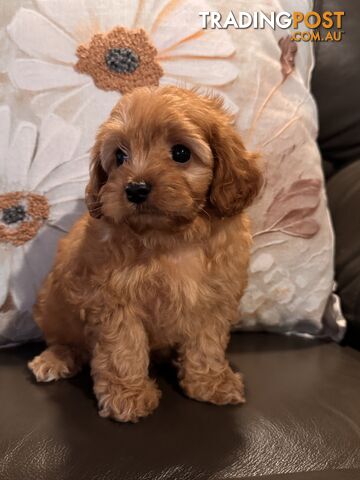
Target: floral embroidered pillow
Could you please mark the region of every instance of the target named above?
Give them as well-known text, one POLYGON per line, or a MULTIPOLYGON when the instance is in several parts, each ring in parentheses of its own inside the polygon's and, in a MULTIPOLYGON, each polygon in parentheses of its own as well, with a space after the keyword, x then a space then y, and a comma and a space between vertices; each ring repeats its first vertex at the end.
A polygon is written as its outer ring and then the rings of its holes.
MULTIPOLYGON (((88 155, 96 130, 121 95, 141 85, 176 84, 213 92, 223 97, 225 106, 234 113, 237 125, 248 147, 262 154, 266 182, 259 200, 250 210, 255 234, 248 289, 239 308, 244 328, 323 331, 322 319, 332 286, 332 234, 327 212, 319 155, 316 145, 316 109, 308 89, 313 59, 311 44, 292 45, 285 30, 221 30, 203 29, 199 11, 292 11, 292 2, 284 0, 244 1, 213 0, 208 2, 184 0, 35 0, 18 0, 1 5, 0 43, 0 112, 8 128, 0 130, 0 171, 4 173, 0 188, 0 343, 20 341, 38 335, 31 318, 31 309, 38 287, 50 267, 58 238, 65 233, 84 209, 83 199, 88 167, 88 155)), ((296 9, 311 10, 311 1, 306 1, 296 9)))

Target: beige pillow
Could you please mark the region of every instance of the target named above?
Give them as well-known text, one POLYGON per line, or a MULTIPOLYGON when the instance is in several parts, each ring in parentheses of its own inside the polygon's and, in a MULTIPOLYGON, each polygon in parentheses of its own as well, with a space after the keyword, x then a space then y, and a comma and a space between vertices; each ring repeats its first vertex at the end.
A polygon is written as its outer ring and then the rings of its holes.
MULTIPOLYGON (((8 131, 0 130, 0 171, 4 172, 5 181, 0 184, 0 195, 7 199, 15 192, 24 192, 10 207, 22 207, 4 213, 4 202, 0 218, 0 250, 0 343, 14 342, 38 335, 31 318, 31 309, 38 287, 50 267, 57 241, 83 209, 83 196, 87 173, 87 154, 97 128, 123 93, 143 84, 176 84, 201 87, 223 96, 225 104, 236 116, 236 123, 249 149, 257 150, 262 154, 266 183, 258 202, 250 209, 254 233, 254 243, 248 288, 240 306, 243 327, 321 332, 323 316, 332 288, 333 276, 333 238, 326 205, 319 153, 315 142, 317 130, 316 107, 308 89, 314 57, 309 43, 299 43, 293 71, 291 57, 294 53, 284 30, 203 30, 199 11, 215 10, 252 11, 291 10, 293 1, 233 1, 147 0, 143 2, 135 0, 15 0, 0 4, 0 57, 0 113, 8 120, 8 131), (9 228, 22 229, 29 218, 29 201, 27 195, 38 195, 46 200, 47 210, 37 220, 37 227, 25 242, 9 242, 9 228), (16 140, 24 127, 27 132, 28 152, 25 157, 17 156, 16 166, 12 162, 16 140), (49 150, 46 181, 38 184, 33 179, 34 172, 41 170, 41 147, 49 150), (66 161, 74 170, 73 178, 66 174, 66 161), (64 134, 69 136, 71 146, 64 148, 64 134), (37 243, 43 246, 35 255, 37 243), (21 157, 27 163, 22 170, 21 157)), ((305 1, 295 9, 311 10, 311 2, 305 1)), ((333 323, 335 336, 340 330, 333 323)))

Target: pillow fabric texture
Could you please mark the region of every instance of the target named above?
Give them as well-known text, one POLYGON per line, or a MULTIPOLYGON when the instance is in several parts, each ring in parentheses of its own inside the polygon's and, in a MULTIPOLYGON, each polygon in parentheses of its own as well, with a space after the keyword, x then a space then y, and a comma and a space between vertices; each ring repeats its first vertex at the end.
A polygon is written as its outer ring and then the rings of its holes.
MULTIPOLYGON (((314 60, 311 43, 290 41, 289 31, 281 29, 203 29, 199 12, 220 11, 225 19, 229 12, 277 12, 294 10, 294 2, 283 0, 262 1, 226 0, 199 1, 181 0, 32 0, 16 0, 0 4, 0 345, 37 338, 40 334, 31 317, 31 309, 40 285, 50 268, 58 240, 84 211, 84 188, 88 178, 89 152, 96 130, 122 95, 139 86, 172 84, 222 96, 226 107, 234 114, 236 125, 248 149, 260 153, 265 179, 261 194, 249 211, 252 222, 254 239, 248 287, 239 307, 240 328, 274 330, 329 335, 337 339, 341 337, 344 325, 332 297, 333 277, 333 235, 326 204, 320 157, 316 143, 317 129, 317 112, 309 87, 314 60)), ((312 9, 312 2, 304 1, 295 8, 306 12, 312 9)))

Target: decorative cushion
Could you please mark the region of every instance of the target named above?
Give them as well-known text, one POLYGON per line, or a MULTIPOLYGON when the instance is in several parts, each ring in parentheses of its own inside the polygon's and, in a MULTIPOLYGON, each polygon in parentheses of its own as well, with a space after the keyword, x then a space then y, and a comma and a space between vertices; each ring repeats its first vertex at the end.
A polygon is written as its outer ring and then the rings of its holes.
MULTIPOLYGON (((0 66, 3 95, 1 111, 9 128, 0 131, 0 158, 6 181, 0 185, 1 296, 0 341, 18 341, 36 334, 30 314, 37 288, 50 267, 57 241, 83 209, 83 196, 87 173, 88 151, 92 144, 96 130, 121 95, 140 85, 175 84, 215 92, 223 97, 226 107, 234 113, 237 125, 249 149, 259 151, 262 156, 266 181, 262 193, 249 212, 253 221, 254 243, 248 289, 241 303, 242 327, 301 331, 315 333, 324 332, 322 317, 332 289, 333 273, 333 238, 327 211, 319 155, 315 141, 317 130, 315 105, 308 89, 313 61, 311 45, 305 42, 294 47, 285 30, 222 30, 202 29, 199 12, 213 10, 253 11, 292 10, 291 1, 232 1, 148 0, 144 2, 133 0, 34 0, 30 7, 26 0, 2 4, 5 19, 0 66), (38 209, 30 210, 36 198, 38 209)), ((306 1, 297 10, 311 10, 311 2, 306 1)))

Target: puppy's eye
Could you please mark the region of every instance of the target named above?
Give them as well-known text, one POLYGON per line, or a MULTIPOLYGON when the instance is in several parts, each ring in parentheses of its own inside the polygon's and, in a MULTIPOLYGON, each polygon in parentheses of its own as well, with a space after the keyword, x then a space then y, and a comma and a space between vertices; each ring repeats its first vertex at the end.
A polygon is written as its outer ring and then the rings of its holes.
POLYGON ((190 160, 191 155, 191 151, 185 146, 180 144, 177 144, 172 147, 171 151, 173 160, 176 162, 181 163, 185 163, 190 160))
POLYGON ((118 167, 120 166, 126 161, 128 157, 126 152, 120 148, 118 148, 115 153, 116 161, 116 163, 118 167))

